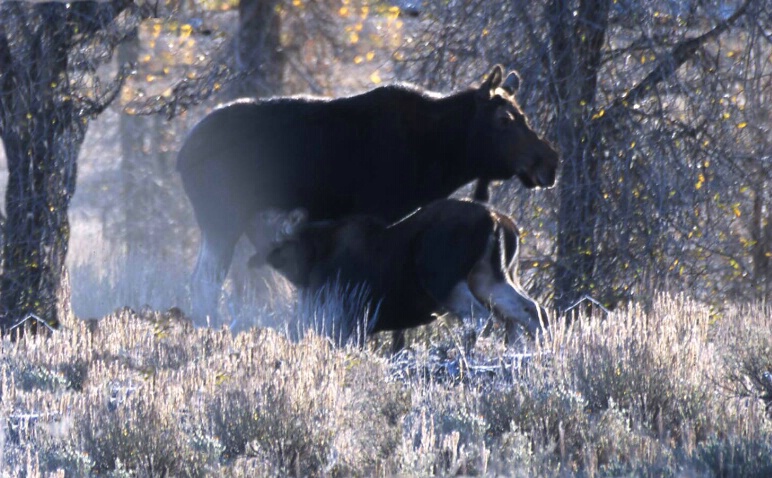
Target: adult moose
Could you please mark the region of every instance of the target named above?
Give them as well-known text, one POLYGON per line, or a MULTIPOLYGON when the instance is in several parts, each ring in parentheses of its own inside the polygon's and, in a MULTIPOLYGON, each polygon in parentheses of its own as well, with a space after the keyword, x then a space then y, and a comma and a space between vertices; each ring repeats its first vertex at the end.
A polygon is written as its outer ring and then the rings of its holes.
MULTIPOLYGON (((435 319, 434 313, 451 312, 464 318, 473 309, 486 309, 505 324, 507 341, 511 343, 520 335, 521 327, 533 337, 548 319, 546 311, 525 293, 518 281, 517 266, 519 232, 513 220, 479 203, 446 199, 433 202, 390 226, 374 216, 353 216, 337 221, 322 221, 302 224, 269 253, 267 261, 298 287, 316 296, 338 286, 345 290, 367 290, 366 300, 371 311, 376 311, 365 328, 368 332, 395 331, 394 349, 402 348, 402 330, 430 323, 435 319)), ((351 322, 360 317, 343 317, 337 333, 352 332, 351 322)))
POLYGON ((404 85, 384 86, 356 96, 333 99, 285 97, 262 100, 240 100, 224 105, 205 117, 189 134, 180 151, 177 166, 203 236, 192 282, 193 317, 214 317, 220 289, 229 268, 236 242, 245 233, 256 249, 258 257, 264 257, 269 246, 258 226, 248 224, 266 210, 306 210, 309 220, 336 219, 352 214, 369 214, 391 222, 433 200, 445 197, 468 182, 508 179, 516 175, 527 188, 553 186, 559 154, 530 128, 515 98, 520 81, 516 72, 510 72, 505 80, 503 67, 496 65, 480 87, 445 96, 404 85))

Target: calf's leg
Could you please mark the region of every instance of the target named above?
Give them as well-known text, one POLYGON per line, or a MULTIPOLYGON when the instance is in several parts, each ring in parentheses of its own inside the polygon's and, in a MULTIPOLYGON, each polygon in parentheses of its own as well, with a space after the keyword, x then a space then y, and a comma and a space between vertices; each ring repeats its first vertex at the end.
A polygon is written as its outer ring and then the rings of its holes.
POLYGON ((500 257, 496 252, 496 239, 492 236, 482 257, 475 263, 467 277, 467 283, 473 295, 491 311, 496 318, 504 322, 508 344, 514 343, 519 335, 518 325, 522 326, 530 336, 535 337, 542 325, 547 323, 546 311, 508 279, 502 268, 500 257))
POLYGON ((464 324, 463 346, 467 354, 473 349, 479 335, 484 334, 489 327, 491 314, 487 307, 476 298, 465 280, 458 283, 452 290, 447 298, 442 301, 443 308, 462 320, 464 324))

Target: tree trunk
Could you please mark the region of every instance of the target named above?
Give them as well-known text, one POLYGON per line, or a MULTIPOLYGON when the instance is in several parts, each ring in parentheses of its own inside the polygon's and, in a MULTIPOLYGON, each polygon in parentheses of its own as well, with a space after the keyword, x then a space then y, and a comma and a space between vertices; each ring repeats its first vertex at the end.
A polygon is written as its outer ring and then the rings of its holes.
POLYGON ((233 97, 261 97, 274 95, 281 91, 283 81, 284 61, 284 56, 281 49, 281 24, 277 9, 281 2, 280 0, 241 0, 239 4, 239 31, 235 54, 236 58, 236 70, 244 76, 235 81, 229 94, 233 97))
POLYGON ((765 183, 766 173, 759 165, 753 189, 753 209, 751 226, 752 256, 753 263, 752 278, 756 291, 757 298, 762 301, 768 300, 770 293, 770 279, 772 279, 772 268, 770 262, 772 254, 772 220, 766 204, 765 183))
POLYGON ((555 300, 558 310, 564 310, 585 294, 592 295, 596 248, 594 234, 599 191, 599 147, 600 138, 599 123, 592 122, 601 51, 604 43, 610 4, 609 0, 581 0, 576 17, 571 3, 565 0, 553 0, 550 6, 550 39, 552 47, 554 70, 554 101, 558 113, 557 136, 562 158, 562 166, 558 185, 559 203, 555 300))
MULTIPOLYGON (((3 273, 0 283, 0 328, 6 332, 33 314, 52 327, 58 326, 57 293, 61 287, 70 231, 67 212, 75 187, 77 155, 85 133, 85 126, 78 120, 70 100, 57 95, 57 85, 66 80, 68 30, 64 21, 65 4, 48 6, 30 42, 27 76, 17 75, 12 90, 3 87, 2 109, 3 123, 2 136, 8 163, 9 175, 6 197, 5 239, 2 253, 3 273)), ((34 330, 38 321, 30 321, 34 330)))

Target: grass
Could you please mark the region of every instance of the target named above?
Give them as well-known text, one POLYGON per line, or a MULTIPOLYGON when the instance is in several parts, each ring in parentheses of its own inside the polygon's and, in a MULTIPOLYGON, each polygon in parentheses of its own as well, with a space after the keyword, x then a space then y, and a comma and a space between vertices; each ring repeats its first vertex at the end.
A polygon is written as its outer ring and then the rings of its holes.
MULTIPOLYGON (((769 308, 745 306, 718 316, 684 297, 660 296, 649 311, 634 305, 606 316, 581 317, 570 326, 555 325, 542 340, 512 352, 502 348, 500 330, 481 340, 473 353, 463 357, 451 326, 433 326, 431 340, 411 342, 413 350, 398 360, 388 359, 379 347, 333 347, 330 340, 310 332, 296 342, 274 329, 254 327, 238 333, 195 327, 177 310, 120 309, 95 322, 69 318, 62 330, 51 336, 29 337, 17 343, 3 340, 0 367, 1 476, 428 476, 432 475, 527 476, 681 476, 772 477, 772 418, 769 407, 772 331, 769 308), (457 363, 459 374, 440 373, 439 364, 457 363), (499 364, 478 374, 479 364, 499 364)), ((306 304, 294 308, 277 299, 272 317, 312 324, 315 316, 306 304)), ((325 314, 335 313, 326 303, 325 314)))

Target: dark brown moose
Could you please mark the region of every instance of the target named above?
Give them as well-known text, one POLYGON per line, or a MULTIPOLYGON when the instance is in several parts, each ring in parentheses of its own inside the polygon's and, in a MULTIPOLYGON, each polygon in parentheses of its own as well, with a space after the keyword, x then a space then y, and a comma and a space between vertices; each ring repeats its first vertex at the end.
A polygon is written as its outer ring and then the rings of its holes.
MULTIPOLYGON (((354 216, 343 220, 303 223, 268 254, 267 261, 300 289, 315 295, 338 282, 344 291, 356 288, 367 291, 370 310, 374 312, 365 328, 368 332, 397 331, 430 323, 436 318, 435 313, 452 312, 464 318, 473 308, 486 309, 504 323, 508 342, 513 342, 523 329, 533 337, 548 320, 546 311, 523 291, 517 277, 517 265, 519 234, 513 220, 479 203, 447 199, 434 202, 390 226, 372 216, 354 216)), ((395 335, 394 349, 402 348, 402 333, 395 335)), ((345 326, 358 318, 346 317, 341 319, 345 326)), ((353 327, 338 327, 351 332, 353 327)))
POLYGON ((353 214, 368 214, 391 222, 430 202, 445 197, 476 178, 483 182, 518 177, 526 187, 549 187, 554 185, 559 154, 530 128, 515 98, 520 81, 515 71, 505 76, 501 66, 495 66, 480 87, 449 95, 441 95, 406 85, 386 85, 356 96, 332 99, 301 97, 282 97, 263 100, 239 100, 220 107, 208 115, 191 131, 180 150, 177 167, 202 235, 192 283, 193 317, 215 316, 220 289, 231 264, 235 244, 245 233, 261 257, 270 246, 259 226, 249 225, 263 211, 304 209, 310 220, 337 219, 353 214))

